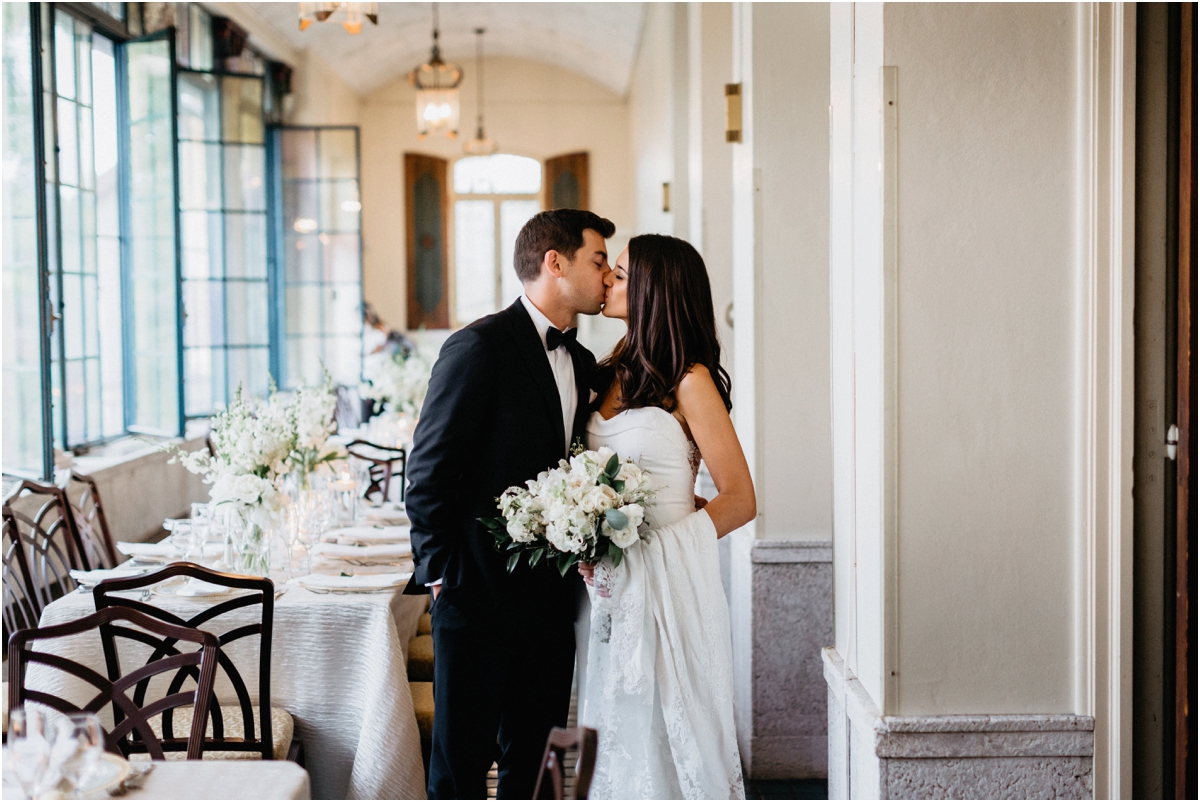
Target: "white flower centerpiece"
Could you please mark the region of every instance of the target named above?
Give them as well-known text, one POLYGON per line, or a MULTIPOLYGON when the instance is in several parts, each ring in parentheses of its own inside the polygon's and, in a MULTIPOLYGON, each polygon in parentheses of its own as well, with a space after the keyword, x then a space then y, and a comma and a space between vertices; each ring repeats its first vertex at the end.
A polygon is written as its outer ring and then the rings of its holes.
POLYGON ((373 400, 375 411, 381 414, 371 421, 372 428, 381 428, 388 431, 373 435, 376 439, 395 440, 397 445, 403 444, 419 416, 427 392, 432 366, 432 362, 422 354, 418 347, 389 354, 382 353, 369 355, 364 358, 363 374, 365 381, 360 387, 360 396, 373 400))
POLYGON ((577 444, 570 460, 561 460, 558 467, 539 474, 537 478, 526 482, 526 487, 510 487, 497 499, 501 517, 479 520, 494 534, 497 550, 507 553, 506 568, 512 573, 526 555, 532 568, 544 561, 553 564, 562 575, 579 561, 594 562, 606 556, 619 566, 624 551, 638 541, 646 507, 655 495, 650 475, 631 460, 623 460, 607 446, 592 452, 577 444))
POLYGON ((228 509, 238 518, 234 528, 241 530, 235 543, 233 530, 227 533, 224 561, 229 568, 263 576, 269 572, 269 532, 281 523, 282 513, 293 499, 282 489, 285 477, 295 473, 298 487, 307 488, 309 474, 332 460, 344 457, 344 448, 331 442, 336 397, 328 372, 322 385, 303 387, 288 396, 278 392, 273 384, 268 399, 260 400, 246 394, 240 384, 230 405, 211 417, 209 443, 211 448, 188 453, 175 447, 175 459, 210 485, 210 507, 228 509))

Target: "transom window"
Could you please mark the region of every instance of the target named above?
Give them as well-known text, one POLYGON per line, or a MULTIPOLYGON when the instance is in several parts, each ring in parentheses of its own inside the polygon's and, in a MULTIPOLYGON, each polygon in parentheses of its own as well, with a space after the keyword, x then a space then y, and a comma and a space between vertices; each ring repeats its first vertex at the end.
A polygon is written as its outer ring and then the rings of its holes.
POLYGON ((516 237, 526 222, 541 210, 542 164, 535 159, 509 154, 462 158, 453 165, 455 273, 455 316, 457 324, 463 325, 505 307, 521 294, 522 288, 513 268, 513 254, 516 237))

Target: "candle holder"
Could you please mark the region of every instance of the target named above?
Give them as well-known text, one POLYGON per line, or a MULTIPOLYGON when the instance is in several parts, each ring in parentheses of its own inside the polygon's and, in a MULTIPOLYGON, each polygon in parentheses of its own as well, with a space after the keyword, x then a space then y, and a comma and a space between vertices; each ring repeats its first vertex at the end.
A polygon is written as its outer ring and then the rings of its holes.
POLYGON ((332 483, 335 501, 335 517, 339 525, 352 525, 358 518, 358 484, 347 469, 340 472, 337 479, 332 483))

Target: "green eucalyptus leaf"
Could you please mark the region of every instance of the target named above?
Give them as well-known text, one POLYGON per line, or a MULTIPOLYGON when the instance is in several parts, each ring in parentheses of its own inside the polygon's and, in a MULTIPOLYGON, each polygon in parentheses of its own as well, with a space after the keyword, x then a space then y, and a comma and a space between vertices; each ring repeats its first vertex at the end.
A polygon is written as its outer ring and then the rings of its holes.
POLYGON ((615 478, 620 468, 620 461, 618 455, 614 453, 610 458, 605 467, 604 474, 610 478, 615 478))
POLYGON ((611 481, 610 485, 616 492, 620 493, 624 491, 625 485, 624 480, 617 480, 615 479, 611 481))
POLYGON ((608 524, 613 530, 623 530, 627 528, 629 524, 629 520, 627 515, 619 510, 611 509, 606 512, 605 517, 608 524))
POLYGON ((537 566, 541 561, 545 553, 545 548, 540 547, 532 550, 530 557, 530 563, 531 567, 537 566))
POLYGON ((615 550, 615 554, 611 555, 611 560, 612 558, 614 568, 620 565, 621 561, 623 557, 623 551, 618 548, 615 550))
POLYGON ((520 551, 511 553, 507 560, 506 566, 509 573, 513 572, 519 562, 521 555, 520 551))

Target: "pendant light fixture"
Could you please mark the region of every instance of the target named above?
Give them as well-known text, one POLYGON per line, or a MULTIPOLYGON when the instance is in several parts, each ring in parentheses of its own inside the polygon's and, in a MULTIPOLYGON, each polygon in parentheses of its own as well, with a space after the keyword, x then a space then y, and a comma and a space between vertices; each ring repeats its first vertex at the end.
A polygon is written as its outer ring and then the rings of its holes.
POLYGON ((478 27, 475 31, 477 40, 476 55, 477 87, 477 128, 475 137, 466 143, 464 147, 464 152, 469 155, 477 156, 490 155, 496 152, 497 148, 496 143, 485 135, 484 126, 484 79, 483 56, 483 36, 486 30, 478 27))
POLYGON ((340 21, 347 32, 353 35, 361 32, 364 18, 368 20, 374 25, 378 25, 378 3, 343 2, 301 2, 299 6, 299 29, 305 31, 314 21, 319 22, 340 21))
POLYGON ((418 136, 423 139, 430 131, 444 131, 449 138, 455 138, 458 133, 460 117, 459 87, 464 73, 458 65, 445 63, 441 58, 439 44, 438 7, 433 3, 433 22, 431 55, 429 61, 414 69, 409 75, 410 83, 417 89, 416 110, 418 136))

